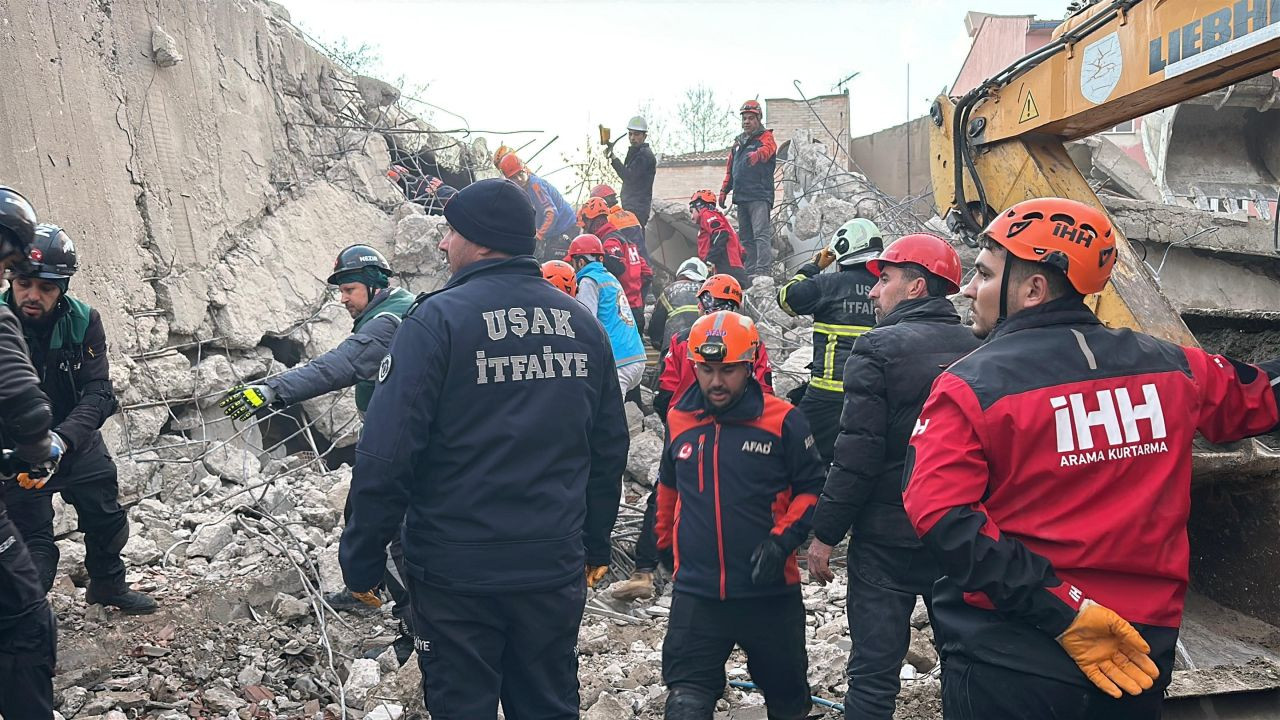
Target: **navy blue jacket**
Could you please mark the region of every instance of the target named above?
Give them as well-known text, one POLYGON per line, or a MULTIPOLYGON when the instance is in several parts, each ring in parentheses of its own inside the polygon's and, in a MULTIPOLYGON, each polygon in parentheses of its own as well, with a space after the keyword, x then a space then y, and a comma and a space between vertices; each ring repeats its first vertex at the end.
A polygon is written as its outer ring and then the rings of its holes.
POLYGON ((350 498, 351 514, 341 540, 340 559, 347 587, 360 592, 375 587, 384 573, 385 547, 402 523, 406 571, 421 582, 455 593, 472 594, 542 591, 582 580, 585 564, 606 565, 630 440, 610 345, 599 322, 581 305, 546 282, 531 256, 475 262, 456 273, 442 290, 423 296, 403 321, 382 364, 357 453, 350 498))

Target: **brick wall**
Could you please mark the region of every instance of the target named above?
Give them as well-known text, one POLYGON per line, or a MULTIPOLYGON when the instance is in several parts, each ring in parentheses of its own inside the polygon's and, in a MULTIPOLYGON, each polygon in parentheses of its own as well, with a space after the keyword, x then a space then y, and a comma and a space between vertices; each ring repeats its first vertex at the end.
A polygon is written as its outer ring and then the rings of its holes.
POLYGON ((850 99, 847 93, 810 98, 812 109, 803 101, 783 98, 766 99, 765 103, 766 125, 773 130, 779 145, 797 136, 806 141, 816 140, 823 143, 833 155, 846 162, 847 156, 842 152, 838 152, 832 134, 839 138, 839 144, 848 151, 850 139, 850 99))
POLYGON ((713 164, 695 165, 663 166, 660 161, 656 171, 653 189, 654 199, 687 200, 698 189, 708 189, 718 193, 724 176, 725 165, 723 160, 713 164))

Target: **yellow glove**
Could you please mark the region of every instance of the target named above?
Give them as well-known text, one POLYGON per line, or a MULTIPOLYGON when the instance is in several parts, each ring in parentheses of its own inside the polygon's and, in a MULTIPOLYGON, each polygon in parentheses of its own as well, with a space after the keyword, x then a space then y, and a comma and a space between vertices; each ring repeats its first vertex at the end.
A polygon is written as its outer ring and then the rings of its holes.
POLYGON ((824 248, 814 255, 813 261, 820 269, 824 270, 832 264, 836 258, 835 252, 829 248, 824 248))
POLYGON ((1075 621, 1056 639, 1090 681, 1111 697, 1120 698, 1124 692, 1134 696, 1151 687, 1160 674, 1158 668, 1148 655, 1150 647, 1134 627, 1110 609, 1086 599, 1082 604, 1075 621))
POLYGON ((587 584, 589 588, 594 588, 595 584, 602 580, 605 575, 608 571, 608 566, 597 566, 587 565, 585 569, 585 573, 587 584))
POLYGON ((374 608, 379 608, 384 604, 375 591, 371 591, 362 592, 352 591, 351 596, 374 608))

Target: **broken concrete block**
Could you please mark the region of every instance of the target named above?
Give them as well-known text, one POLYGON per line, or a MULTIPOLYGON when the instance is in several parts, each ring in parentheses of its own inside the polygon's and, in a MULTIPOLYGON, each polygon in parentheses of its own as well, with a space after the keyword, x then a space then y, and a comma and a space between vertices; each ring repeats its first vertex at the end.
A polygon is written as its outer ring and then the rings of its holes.
POLYGON ((345 694, 349 702, 357 704, 363 703, 370 690, 379 684, 381 678, 377 661, 373 659, 361 658, 353 661, 350 672, 344 687, 345 694))
POLYGON ((190 557, 203 557, 212 559, 224 550, 232 541, 234 537, 234 531, 226 522, 213 525, 207 525, 200 528, 195 534, 185 553, 190 557))
POLYGON ((647 486, 649 482, 650 469, 655 463, 660 461, 663 448, 663 439, 656 434, 645 430, 632 438, 629 449, 625 476, 634 481, 647 486))
POLYGON ((154 26, 152 30, 152 58, 156 65, 163 68, 174 66, 183 60, 177 44, 176 40, 159 26, 154 26))
POLYGON ((144 536, 136 534, 132 534, 121 552, 124 559, 128 561, 130 567, 140 567, 152 564, 160 559, 162 554, 160 549, 154 541, 144 536))
POLYGON ((261 472, 261 463, 256 454, 249 450, 232 444, 219 441, 205 454, 202 460, 205 468, 212 474, 226 480, 244 482, 250 477, 255 476, 261 472))
POLYGON ((918 629, 912 628, 909 648, 905 660, 921 672, 927 672, 938 664, 938 655, 931 641, 918 629))
POLYGON ((400 91, 394 86, 382 80, 367 76, 360 75, 355 78, 355 83, 360 94, 366 105, 372 108, 382 108, 393 104, 400 99, 400 91))

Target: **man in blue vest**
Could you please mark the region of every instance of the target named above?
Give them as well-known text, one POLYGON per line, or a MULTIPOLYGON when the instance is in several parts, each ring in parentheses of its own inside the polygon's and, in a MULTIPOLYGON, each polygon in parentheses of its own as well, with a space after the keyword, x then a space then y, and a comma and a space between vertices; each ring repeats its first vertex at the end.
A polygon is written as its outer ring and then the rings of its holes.
POLYGON ((40 387, 51 400, 53 411, 53 443, 63 451, 56 474, 32 483, 8 485, 5 497, 12 519, 25 540, 46 592, 53 586, 60 554, 53 533, 52 492, 61 492, 64 500, 76 509, 86 551, 85 564, 89 577, 86 602, 117 607, 129 614, 150 614, 158 608, 153 598, 128 588, 121 552, 129 536, 127 514, 118 501, 117 469, 98 430, 118 408, 110 377, 105 333, 99 312, 67 294, 70 280, 79 267, 75 247, 69 236, 57 225, 39 224, 24 268, 19 269, 3 299, 21 322, 31 361, 41 378, 40 387))
POLYGON ((624 394, 638 388, 643 377, 647 357, 633 313, 629 306, 623 289, 617 278, 604 267, 604 245, 596 235, 587 234, 578 236, 570 243, 567 260, 575 268, 578 284, 577 300, 597 318, 606 331, 613 351, 619 386, 624 394))
POLYGON ((386 544, 398 530, 402 533, 426 703, 434 720, 494 719, 500 700, 507 718, 574 720, 579 717, 576 643, 588 586, 606 573, 629 440, 612 354, 600 323, 579 303, 544 280, 535 259, 535 211, 522 190, 510 181, 487 178, 464 188, 444 208, 448 229, 441 243, 453 274, 443 289, 422 297, 408 313, 381 365, 353 475, 350 518, 342 536, 340 557, 346 585, 364 597, 381 580, 386 544))
MULTIPOLYGON (((339 254, 327 283, 338 286, 341 302, 354 321, 351 335, 335 348, 288 372, 252 384, 231 389, 220 403, 227 415, 239 420, 247 419, 258 410, 268 405, 284 407, 331 392, 354 386, 356 407, 362 415, 367 411, 379 365, 389 348, 403 316, 414 302, 414 295, 402 288, 389 288, 392 269, 382 254, 370 246, 358 244, 346 247, 339 254)), ((387 568, 384 583, 395 602, 392 614, 399 620, 399 633, 393 645, 401 665, 408 660, 413 647, 408 595, 402 580, 402 551, 397 537, 390 548, 393 565, 387 568)), ((347 592, 336 592, 325 598, 336 609, 353 610, 366 608, 347 592)), ((344 514, 349 516, 349 504, 344 514)))

